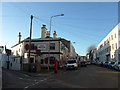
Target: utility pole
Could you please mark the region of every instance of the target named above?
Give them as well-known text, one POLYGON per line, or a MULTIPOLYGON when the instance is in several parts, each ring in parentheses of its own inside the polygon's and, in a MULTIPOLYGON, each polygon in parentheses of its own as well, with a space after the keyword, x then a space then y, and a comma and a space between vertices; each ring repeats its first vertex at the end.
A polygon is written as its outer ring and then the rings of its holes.
POLYGON ((32 30, 32 24, 33 16, 31 14, 31 19, 30 28, 30 32, 29 43, 29 47, 28 58, 28 62, 30 62, 30 58, 31 46, 31 42, 32 30))

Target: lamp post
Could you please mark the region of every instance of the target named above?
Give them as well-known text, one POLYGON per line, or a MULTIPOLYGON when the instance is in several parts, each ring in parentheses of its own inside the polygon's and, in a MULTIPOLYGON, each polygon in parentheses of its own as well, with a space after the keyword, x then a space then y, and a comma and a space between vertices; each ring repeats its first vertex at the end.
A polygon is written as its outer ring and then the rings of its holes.
POLYGON ((31 15, 30 20, 31 18, 30 27, 30 33, 29 42, 29 46, 28 57, 28 61, 30 64, 30 57, 31 47, 31 43, 32 31, 32 25, 33 15, 31 15))
MULTIPOLYGON (((64 14, 58 14, 60 15, 55 15, 50 17, 50 35, 51 37, 51 29, 52 19, 53 17, 64 16, 64 14)), ((48 72, 49 70, 50 60, 50 36, 49 38, 49 46, 48 51, 49 49, 48 53, 49 51, 48 58, 48 72)))
POLYGON ((50 36, 51 34, 51 29, 52 19, 53 17, 64 16, 64 14, 59 14, 61 15, 55 15, 50 17, 50 36))

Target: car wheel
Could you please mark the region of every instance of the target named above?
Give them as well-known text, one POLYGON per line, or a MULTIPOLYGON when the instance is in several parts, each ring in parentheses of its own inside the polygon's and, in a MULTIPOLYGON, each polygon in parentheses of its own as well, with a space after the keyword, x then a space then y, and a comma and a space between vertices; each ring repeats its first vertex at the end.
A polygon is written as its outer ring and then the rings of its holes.
POLYGON ((117 67, 117 70, 119 70, 119 67, 117 67))

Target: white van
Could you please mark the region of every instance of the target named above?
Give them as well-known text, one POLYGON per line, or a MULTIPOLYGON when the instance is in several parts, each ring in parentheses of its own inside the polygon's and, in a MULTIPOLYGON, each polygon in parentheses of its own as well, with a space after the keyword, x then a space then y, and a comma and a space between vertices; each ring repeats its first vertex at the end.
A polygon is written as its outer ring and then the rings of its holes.
POLYGON ((70 69, 78 69, 78 65, 77 60, 73 59, 72 60, 68 60, 66 64, 66 68, 67 70, 70 69))

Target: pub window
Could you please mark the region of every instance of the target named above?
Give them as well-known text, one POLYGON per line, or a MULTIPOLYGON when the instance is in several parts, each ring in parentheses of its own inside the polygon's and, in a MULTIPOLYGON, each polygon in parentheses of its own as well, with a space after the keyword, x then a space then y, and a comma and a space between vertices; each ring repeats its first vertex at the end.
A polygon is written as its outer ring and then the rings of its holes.
POLYGON ((120 35, 120 29, 119 31, 119 37, 120 35))
POLYGON ((34 50, 34 44, 31 44, 31 50, 34 50))
POLYGON ((111 45, 109 48, 109 51, 111 51, 111 45))
POLYGON ((50 64, 54 64, 55 60, 55 57, 51 56, 50 59, 50 64))
POLYGON ((111 40, 113 40, 113 35, 111 35, 111 40))
POLYGON ((116 37, 116 32, 115 34, 115 39, 116 37))
POLYGON ((55 50, 55 43, 50 43, 50 50, 55 50))
POLYGON ((114 49, 114 44, 112 44, 112 49, 114 49))
POLYGON ((43 64, 43 59, 41 59, 41 64, 43 64))
POLYGON ((117 42, 116 44, 116 50, 117 48, 117 42))

